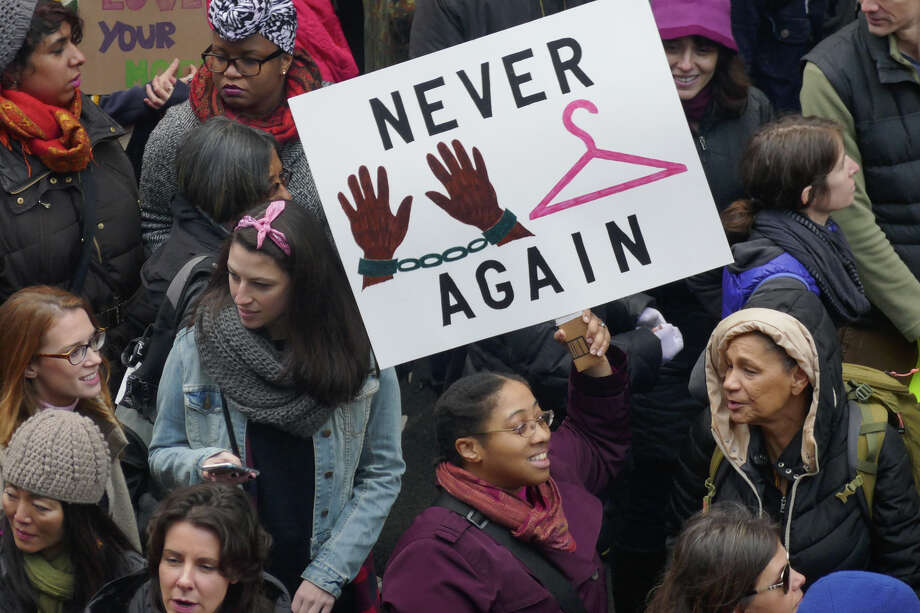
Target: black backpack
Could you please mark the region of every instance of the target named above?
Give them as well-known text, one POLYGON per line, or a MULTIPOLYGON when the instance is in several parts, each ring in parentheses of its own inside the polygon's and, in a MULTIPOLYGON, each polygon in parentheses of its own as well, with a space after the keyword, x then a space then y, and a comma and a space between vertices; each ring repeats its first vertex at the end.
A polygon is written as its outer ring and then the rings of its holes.
POLYGON ((146 327, 143 335, 131 341, 122 354, 121 360, 127 370, 116 398, 116 416, 123 427, 128 443, 121 460, 124 475, 138 519, 138 527, 142 527, 163 492, 157 492, 149 474, 148 461, 148 448, 156 415, 156 395, 162 371, 185 313, 207 285, 216 263, 213 255, 201 255, 190 259, 183 265, 169 284, 164 302, 160 305, 154 322, 146 327))

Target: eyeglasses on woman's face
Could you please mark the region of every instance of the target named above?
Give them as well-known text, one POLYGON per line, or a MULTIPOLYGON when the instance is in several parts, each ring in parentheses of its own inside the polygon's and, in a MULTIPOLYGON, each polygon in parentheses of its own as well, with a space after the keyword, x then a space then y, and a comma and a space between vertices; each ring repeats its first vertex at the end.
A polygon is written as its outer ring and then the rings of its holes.
POLYGON ((279 48, 268 56, 263 59, 248 57, 237 57, 233 58, 211 52, 212 47, 210 45, 201 56, 203 62, 212 73, 221 74, 225 72, 229 67, 232 64, 242 77, 250 77, 257 76, 261 71, 262 65, 283 54, 283 50, 279 48))
POLYGON ((88 343, 77 346, 65 353, 58 354, 42 353, 36 354, 36 357, 44 357, 60 359, 67 359, 70 364, 76 366, 82 364, 86 357, 88 349, 92 349, 98 353, 104 344, 105 340, 105 329, 100 327, 90 338, 88 343))
POLYGON ((782 588, 784 594, 788 594, 790 587, 791 566, 788 560, 787 561, 783 568, 779 582, 763 587, 754 589, 754 590, 745 596, 745 598, 752 597, 762 593, 771 591, 782 588))
POLYGON ((554 419, 554 411, 553 410, 543 411, 536 418, 525 420, 514 426, 507 428, 492 430, 484 432, 471 433, 475 435, 482 435, 501 432, 511 432, 525 438, 531 437, 536 431, 538 424, 548 430, 552 424, 554 419))

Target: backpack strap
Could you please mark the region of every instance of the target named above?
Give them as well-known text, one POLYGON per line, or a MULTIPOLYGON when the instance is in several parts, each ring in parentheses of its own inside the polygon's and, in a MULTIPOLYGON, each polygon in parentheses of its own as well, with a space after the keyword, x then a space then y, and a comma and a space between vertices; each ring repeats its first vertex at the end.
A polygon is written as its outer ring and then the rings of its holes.
POLYGON ((704 513, 708 512, 710 508, 712 500, 716 493, 715 480, 720 464, 724 457, 724 455, 720 447, 717 444, 710 459, 709 475, 705 482, 707 493, 703 498, 702 509, 704 513))
POLYGON ((513 537, 508 529, 494 524, 476 509, 443 490, 433 505, 446 508, 462 516, 477 528, 483 531, 505 548, 530 570, 532 574, 555 599, 564 613, 587 613, 584 604, 576 592, 571 582, 562 572, 548 561, 534 548, 513 537))
POLYGON ((214 257, 209 255, 201 255, 189 259, 179 270, 171 281, 166 292, 166 298, 175 310, 179 303, 185 287, 194 268, 200 263, 209 258, 214 257))
MULTIPOLYGON (((860 402, 851 399, 848 404, 848 459, 851 466, 856 472, 855 477, 839 492, 834 495, 845 504, 849 497, 861 488, 865 502, 865 509, 871 521, 872 516, 874 493, 878 469, 878 462, 887 428, 888 411, 884 407, 874 403, 860 402)), ((864 394, 859 396, 868 399, 864 394)))

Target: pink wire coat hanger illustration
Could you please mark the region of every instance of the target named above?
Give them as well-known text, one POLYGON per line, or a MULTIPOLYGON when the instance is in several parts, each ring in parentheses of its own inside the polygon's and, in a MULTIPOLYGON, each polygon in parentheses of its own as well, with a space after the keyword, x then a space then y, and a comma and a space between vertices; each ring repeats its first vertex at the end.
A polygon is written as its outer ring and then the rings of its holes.
POLYGON ((580 99, 569 103, 563 111, 563 124, 568 131, 582 140, 587 150, 563 176, 532 211, 529 216, 531 220, 558 212, 608 196, 644 185, 687 171, 687 167, 683 164, 597 148, 592 136, 576 126, 572 120, 572 116, 577 109, 584 109, 594 114, 599 113, 596 105, 588 100, 580 99), (592 159, 601 159, 638 165, 660 168, 658 172, 585 194, 557 203, 550 204, 553 200, 592 159))

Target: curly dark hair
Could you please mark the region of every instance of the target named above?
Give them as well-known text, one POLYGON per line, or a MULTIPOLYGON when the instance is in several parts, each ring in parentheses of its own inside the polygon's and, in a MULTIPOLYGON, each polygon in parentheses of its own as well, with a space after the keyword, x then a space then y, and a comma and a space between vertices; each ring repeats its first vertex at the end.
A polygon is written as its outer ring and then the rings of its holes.
POLYGON ((83 21, 74 10, 63 6, 58 0, 38 0, 29 28, 22 45, 14 58, 7 66, 0 77, 0 83, 5 88, 12 86, 21 76, 28 67, 31 55, 45 37, 59 30, 64 22, 71 26, 71 41, 77 45, 82 41, 83 31, 83 21))
POLYGON ((246 494, 238 487, 216 483, 203 483, 172 492, 157 508, 148 526, 147 558, 152 586, 150 592, 156 611, 164 611, 160 596, 159 569, 167 531, 176 523, 187 522, 198 528, 211 531, 220 543, 219 573, 235 582, 230 585, 220 610, 226 613, 246 613, 263 610, 265 603, 262 597, 263 569, 272 541, 271 537, 261 526, 246 494))

